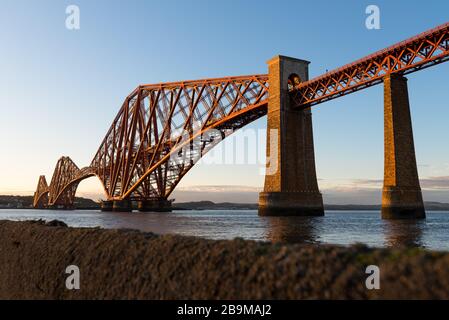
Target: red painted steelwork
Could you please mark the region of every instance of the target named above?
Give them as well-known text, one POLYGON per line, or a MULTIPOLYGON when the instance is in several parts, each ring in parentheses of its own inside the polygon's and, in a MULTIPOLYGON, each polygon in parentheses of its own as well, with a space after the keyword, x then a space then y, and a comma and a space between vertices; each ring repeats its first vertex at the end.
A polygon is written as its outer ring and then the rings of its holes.
POLYGON ((330 72, 300 84, 293 89, 291 94, 295 104, 299 107, 315 105, 365 88, 382 82, 384 77, 389 74, 395 73, 408 74, 449 60, 449 22, 440 26, 380 51, 330 72))
MULTIPOLYGON (((79 181, 95 175, 101 180, 108 200, 166 200, 182 178, 204 154, 234 131, 265 115, 267 111, 269 75, 252 75, 245 76, 143 85, 136 88, 125 100, 99 148, 90 166, 80 170, 69 158, 63 157, 58 162, 49 187, 44 176, 40 177, 34 200, 34 207, 56 207, 71 208, 79 181)), ((290 93, 296 107, 312 106, 382 82, 385 76, 392 73, 408 74, 449 60, 449 23, 438 27, 311 80, 293 87, 290 93)))

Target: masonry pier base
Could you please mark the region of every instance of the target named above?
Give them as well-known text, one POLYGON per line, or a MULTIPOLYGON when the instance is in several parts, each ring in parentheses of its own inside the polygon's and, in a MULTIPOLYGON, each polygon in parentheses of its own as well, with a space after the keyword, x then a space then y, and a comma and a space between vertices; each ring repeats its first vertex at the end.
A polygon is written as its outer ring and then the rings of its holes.
POLYGON ((269 77, 269 94, 267 118, 267 153, 268 159, 265 179, 264 190, 259 196, 259 215, 264 216, 324 216, 324 210, 322 196, 318 188, 315 165, 312 120, 312 114, 310 108, 293 108, 290 101, 289 88, 308 80, 308 61, 282 56, 278 56, 268 61, 269 77))
POLYGON ((164 199, 158 199, 156 200, 147 200, 139 201, 138 204, 138 211, 143 212, 171 212, 172 210, 172 202, 168 200, 164 199))
POLYGON ((323 216, 324 212, 321 192, 263 192, 259 194, 259 216, 323 216))
POLYGON ((421 190, 418 176, 414 145, 407 83, 407 79, 401 75, 391 75, 384 78, 384 180, 384 184, 382 198, 382 219, 421 219, 425 218, 425 212, 421 190))
POLYGON ((382 202, 382 219, 424 219, 426 216, 422 196, 421 189, 412 188, 413 189, 384 187, 383 189, 382 202))
POLYGON ((105 212, 109 212, 113 211, 113 201, 102 201, 101 204, 101 211, 105 212))
POLYGON ((112 211, 117 212, 132 212, 133 208, 132 207, 132 202, 129 200, 117 200, 113 201, 113 206, 112 211))
POLYGON ((73 204, 65 204, 55 205, 57 204, 49 206, 48 205, 48 209, 53 210, 75 210, 75 208, 73 204))

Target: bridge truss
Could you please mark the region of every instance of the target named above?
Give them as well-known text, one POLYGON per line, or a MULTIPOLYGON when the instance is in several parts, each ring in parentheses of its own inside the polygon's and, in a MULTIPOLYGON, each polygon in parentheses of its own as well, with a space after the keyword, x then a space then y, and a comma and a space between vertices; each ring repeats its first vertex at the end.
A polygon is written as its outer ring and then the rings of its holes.
MULTIPOLYGON (((217 144, 236 130, 266 114, 268 90, 268 75, 252 75, 246 76, 138 86, 126 99, 101 144, 90 166, 81 170, 67 157, 61 158, 57 164, 49 190, 49 205, 69 207, 73 202, 77 186, 84 179, 95 175, 102 181, 108 200, 117 200, 128 199, 135 200, 166 199, 182 178, 200 158, 217 144)), ((37 195, 46 192, 42 186, 38 186, 37 195)))
POLYGON ((396 73, 407 74, 415 72, 423 69, 449 60, 449 22, 440 26, 392 46, 330 72, 327 73, 296 86, 291 93, 295 105, 299 107, 312 106, 381 83, 386 75, 396 73))
MULTIPOLYGON (((95 175, 102 183, 108 200, 138 200, 167 199, 182 178, 204 154, 236 130, 266 114, 268 99, 268 75, 252 75, 247 76, 143 85, 137 87, 125 100, 88 168, 79 169, 69 157, 63 157, 58 162, 49 187, 44 176, 40 177, 34 200, 34 207, 58 206, 68 208, 72 206, 78 185, 82 180, 95 175)), ((311 80, 299 84, 291 89, 290 95, 295 106, 301 108, 311 106, 381 83, 385 76, 394 73, 408 74, 449 60, 449 23, 438 27, 311 80)))

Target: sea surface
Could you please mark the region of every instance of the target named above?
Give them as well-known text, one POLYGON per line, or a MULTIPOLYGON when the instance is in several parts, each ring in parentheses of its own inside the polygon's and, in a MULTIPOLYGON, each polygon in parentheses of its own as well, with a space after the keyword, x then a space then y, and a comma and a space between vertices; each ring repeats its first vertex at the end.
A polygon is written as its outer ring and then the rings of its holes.
POLYGON ((420 221, 399 221, 381 220, 379 211, 327 211, 325 217, 259 217, 256 210, 237 210, 233 211, 217 210, 191 211, 175 211, 171 213, 104 213, 97 211, 21 210, 0 210, 0 220, 36 220, 40 219, 49 220, 58 219, 74 227, 128 228, 161 234, 173 233, 182 235, 195 236, 212 239, 232 239, 237 237, 252 240, 297 243, 323 243, 347 245, 357 243, 363 243, 373 247, 412 246, 424 247, 429 249, 449 251, 449 212, 427 212, 427 219, 420 221))

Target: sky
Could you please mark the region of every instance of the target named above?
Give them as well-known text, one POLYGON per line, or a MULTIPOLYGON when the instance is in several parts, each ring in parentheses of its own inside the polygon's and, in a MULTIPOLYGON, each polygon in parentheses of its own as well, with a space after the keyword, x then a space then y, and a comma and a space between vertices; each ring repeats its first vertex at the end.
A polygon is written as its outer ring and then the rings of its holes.
MULTIPOLYGON (((431 0, 410 5, 409 1, 274 1, 248 0, 208 1, 204 0, 178 1, 156 1, 50 0, 44 1, 0 0, 0 194, 33 194, 40 174, 45 174, 50 182, 57 158, 69 155, 81 168, 89 164, 126 96, 139 84, 228 76, 267 73, 266 61, 279 54, 311 61, 310 76, 314 77, 441 24, 449 21, 449 1, 431 0), (370 30, 365 27, 366 7, 373 4, 380 8, 380 30, 370 30), (66 29, 66 7, 75 4, 80 8, 80 30, 66 29)), ((315 153, 319 184, 326 203, 379 203, 383 176, 383 89, 380 85, 316 106, 313 110, 315 153)), ((418 168, 425 200, 449 202, 449 108, 447 96, 449 63, 409 75, 409 90, 418 168)), ((197 165, 184 178, 173 195, 178 201, 199 200, 255 202, 264 180, 260 164, 239 165, 197 165)), ((78 195, 100 198, 102 190, 99 181, 93 178, 80 183, 78 195)), ((248 153, 264 151, 266 141, 262 138, 248 148, 248 153)), ((265 116, 247 127, 263 131, 266 127, 265 116)), ((227 148, 225 140, 215 152, 227 148)))

